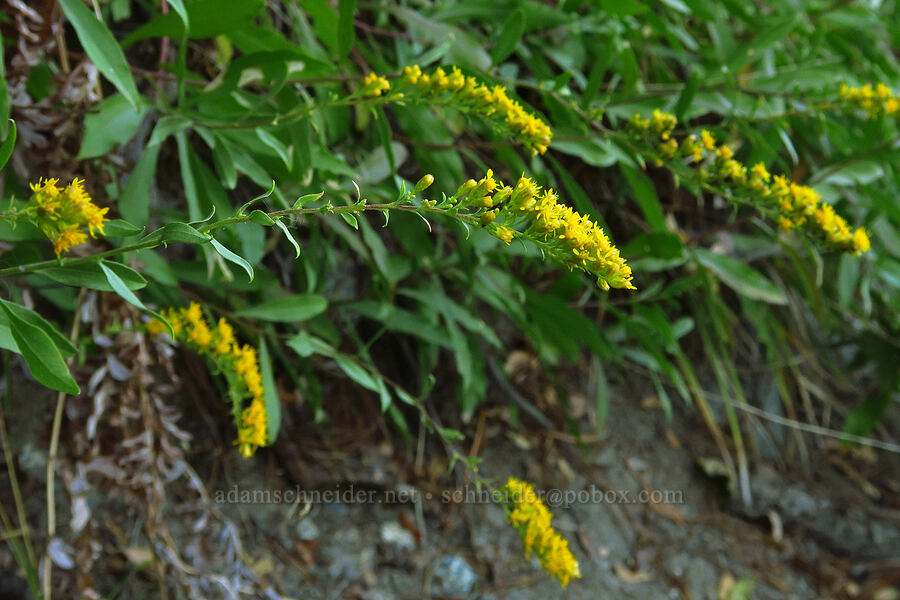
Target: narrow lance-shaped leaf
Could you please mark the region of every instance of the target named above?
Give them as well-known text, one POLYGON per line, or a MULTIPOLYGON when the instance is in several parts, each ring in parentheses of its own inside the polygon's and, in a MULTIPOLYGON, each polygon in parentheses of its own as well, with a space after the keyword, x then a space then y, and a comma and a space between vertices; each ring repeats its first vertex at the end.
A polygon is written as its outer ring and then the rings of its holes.
POLYGON ((282 220, 279 219, 275 221, 275 225, 281 229, 285 236, 288 240, 293 246, 296 252, 295 258, 299 259, 301 255, 301 248, 300 246, 282 220))
POLYGON ((356 6, 356 0, 339 0, 338 7, 338 22, 337 31, 338 35, 337 46, 337 57, 340 61, 346 58, 355 40, 353 19, 356 6))
POLYGON ((101 260, 99 264, 101 269, 106 276, 108 281, 114 292, 129 303, 143 311, 148 313, 167 325, 173 338, 175 337, 175 333, 170 323, 158 313, 147 308, 142 302, 127 286, 115 271, 114 271, 101 260))
POLYGON ((210 241, 217 252, 224 258, 229 261, 242 267, 247 273, 251 282, 254 280, 254 271, 252 265, 247 260, 228 249, 214 238, 211 238, 210 241))
POLYGON ((280 402, 273 374, 271 361, 265 340, 261 338, 259 346, 259 361, 263 387, 264 400, 266 412, 267 433, 268 441, 270 445, 275 441, 279 433, 281 417, 281 411, 280 402))
POLYGON ((719 254, 703 249, 697 249, 693 251, 698 262, 710 269, 719 279, 739 293, 748 297, 773 304, 787 304, 788 300, 783 291, 761 273, 736 258, 719 254))
POLYGON ((491 54, 492 62, 494 65, 498 64, 508 57, 515 49, 519 43, 525 31, 526 21, 525 14, 520 8, 511 13, 504 23, 491 54))
POLYGON ((86 53, 102 75, 110 81, 129 101, 134 109, 138 110, 140 103, 140 97, 129 69, 127 61, 119 45, 105 24, 99 20, 81 0, 57 0, 67 18, 71 22, 86 53))
POLYGON ((266 321, 285 322, 290 322, 306 320, 320 314, 326 310, 328 303, 325 297, 313 294, 298 294, 270 300, 235 312, 236 316, 253 318, 266 321))
MULTIPOLYGON (((8 91, 5 76, 5 62, 3 45, 0 43, 0 140, 6 140, 8 129, 8 121, 10 113, 10 105, 8 91)), ((3 161, 0 161, 0 169, 4 165, 3 161)))
POLYGON ((186 8, 183 0, 169 0, 169 4, 175 11, 181 19, 184 25, 185 32, 189 34, 190 28, 190 22, 187 9, 186 8))
POLYGON ((11 156, 12 152, 14 148, 17 136, 17 128, 15 122, 10 118, 9 121, 8 135, 0 147, 0 169, 2 169, 6 164, 11 156))

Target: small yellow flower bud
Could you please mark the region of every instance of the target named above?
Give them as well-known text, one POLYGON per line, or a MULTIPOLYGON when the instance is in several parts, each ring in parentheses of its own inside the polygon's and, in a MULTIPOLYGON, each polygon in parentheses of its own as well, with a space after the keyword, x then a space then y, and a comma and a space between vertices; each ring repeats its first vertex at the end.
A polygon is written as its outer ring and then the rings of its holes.
POLYGON ((414 193, 419 193, 425 190, 431 186, 434 181, 434 177, 430 174, 426 174, 417 182, 414 189, 414 193))
POLYGON ((461 198, 467 195, 478 185, 476 181, 472 179, 470 179, 462 184, 454 195, 457 198, 461 198))
POLYGON ((495 220, 497 216, 497 210, 492 210, 488 211, 481 215, 480 220, 480 224, 483 226, 487 226, 495 220))
POLYGON ((493 197, 493 205, 498 205, 504 202, 511 196, 513 190, 510 186, 505 186, 500 190, 495 193, 493 197))

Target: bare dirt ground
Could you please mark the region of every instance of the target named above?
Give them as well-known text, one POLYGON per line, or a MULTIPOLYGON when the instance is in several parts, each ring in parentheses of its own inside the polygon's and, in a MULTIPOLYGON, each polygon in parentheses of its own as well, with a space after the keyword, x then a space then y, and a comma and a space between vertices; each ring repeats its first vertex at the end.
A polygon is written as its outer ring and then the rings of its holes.
MULTIPOLYGON (((54 587, 58 598, 289 598, 330 599, 457 598, 488 599, 573 598, 708 599, 851 598, 884 600, 900 597, 900 456, 861 448, 848 449, 823 437, 803 434, 804 455, 784 427, 745 419, 751 443, 751 505, 729 493, 729 479, 715 475, 719 457, 707 431, 688 407, 677 407, 675 421, 668 426, 655 398, 634 389, 614 396, 604 436, 577 440, 569 433, 544 429, 523 416, 517 429, 505 404, 488 405, 467 425, 452 422, 457 412, 448 398, 439 414, 467 435, 460 448, 481 458, 480 474, 502 482, 510 475, 533 482, 553 506, 555 527, 568 538, 584 574, 564 591, 523 555, 518 534, 506 523, 502 509, 477 496, 474 483, 460 468, 449 475, 447 452, 431 435, 405 440, 379 414, 376 401, 335 387, 328 425, 314 426, 300 403, 286 406, 284 427, 275 446, 246 461, 230 448, 227 416, 221 415, 201 363, 188 360, 188 376, 157 384, 143 379, 136 365, 147 349, 139 338, 118 338, 108 347, 109 356, 126 357, 117 364, 108 360, 86 389, 94 392, 68 401, 57 485, 58 536, 53 545, 54 587)), ((12 379, 13 402, 5 414, 37 549, 46 544, 44 480, 52 408, 57 398, 17 370, 12 379)), ((0 555, 0 599, 30 598, 20 571, 5 546, 0 555)), ((575 389, 571 399, 583 431, 591 432, 592 411, 575 389)), ((6 507, 13 507, 8 477, 4 477, 0 493, 6 507)))

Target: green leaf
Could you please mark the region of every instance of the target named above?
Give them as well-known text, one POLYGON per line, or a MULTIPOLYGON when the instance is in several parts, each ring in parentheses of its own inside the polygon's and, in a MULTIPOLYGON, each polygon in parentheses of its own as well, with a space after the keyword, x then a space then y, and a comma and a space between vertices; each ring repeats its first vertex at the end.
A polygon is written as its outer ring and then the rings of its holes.
POLYGON ((5 324, 0 324, 0 349, 8 350, 18 354, 22 354, 12 335, 11 330, 9 326, 5 324))
POLYGON ((168 326, 172 337, 175 338, 175 333, 170 323, 162 316, 146 307, 142 302, 131 290, 113 269, 105 264, 106 261, 101 260, 98 264, 106 277, 109 284, 114 292, 128 303, 160 320, 168 326))
POLYGON ((104 235, 108 237, 127 238, 138 234, 144 231, 145 228, 137 226, 127 221, 120 219, 113 219, 104 222, 104 235))
MULTIPOLYGON (((6 302, 7 309, 13 312, 17 318, 42 330, 54 343, 63 357, 69 357, 75 353, 76 349, 68 339, 53 325, 42 317, 36 312, 18 304, 10 302, 6 302)), ((9 326, 10 324, 4 313, 0 313, 0 324, 9 326)), ((0 302, 4 302, 1 298, 0 302)))
POLYGON ((205 244, 211 240, 211 236, 201 232, 186 223, 178 222, 171 222, 158 229, 155 230, 140 240, 141 243, 150 242, 164 243, 171 242, 179 242, 197 244, 205 244))
POLYGON ((679 122, 684 121, 684 116, 693 101, 699 86, 699 71, 693 68, 687 83, 679 95, 678 99, 674 108, 673 113, 679 122))
POLYGON ((339 0, 338 5, 337 46, 337 58, 342 61, 346 58, 355 40, 355 32, 353 20, 357 2, 354 0, 339 0))
POLYGON ((169 4, 175 11, 180 17, 184 27, 185 32, 190 32, 190 21, 188 12, 186 8, 183 0, 169 0, 169 4))
POLYGON ((782 305, 787 304, 788 300, 783 291, 777 287, 761 273, 738 259, 699 248, 693 251, 697 261, 708 268, 722 281, 737 292, 747 297, 763 301, 768 303, 782 305))
POLYGON ((625 17, 643 13, 649 10, 647 6, 636 0, 600 0, 600 5, 603 10, 618 17, 625 17))
MULTIPOLYGON (((85 264, 57 267, 53 267, 41 270, 39 273, 57 282, 74 287, 81 287, 109 292, 114 290, 110 284, 106 275, 99 263, 89 263, 85 264)), ((104 261, 107 267, 112 270, 130 290, 141 289, 146 286, 147 282, 141 274, 120 263, 109 261, 104 261)))
POLYGON ((67 18, 71 22, 86 53, 102 75, 106 78, 124 95, 135 111, 139 110, 141 99, 134 82, 126 59, 120 47, 106 25, 95 17, 92 11, 80 0, 59 0, 59 4, 67 18))
POLYGON ((107 98, 97 106, 95 110, 86 115, 84 121, 84 135, 79 152, 76 158, 82 160, 105 155, 118 145, 123 144, 131 139, 145 116, 148 107, 142 100, 138 111, 134 109, 127 98, 121 94, 116 94, 107 98))
POLYGON ((664 214, 653 184, 646 175, 628 164, 620 163, 620 168, 631 188, 648 224, 654 229, 660 231, 666 231, 664 214))
MULTIPOLYGON (((190 23, 190 39, 204 39, 231 32, 248 26, 264 7, 264 0, 228 0, 227 10, 223 10, 222 0, 198 0, 185 4, 186 14, 190 23)), ((157 16, 134 31, 123 40, 122 45, 126 47, 140 40, 152 37, 181 37, 184 32, 184 22, 182 16, 174 11, 157 16)))
POLYGON ((273 134, 261 128, 255 130, 256 135, 265 145, 276 153, 284 165, 289 171, 293 167, 292 150, 273 134))
POLYGON ((249 220, 254 223, 259 225, 266 226, 271 226, 275 224, 275 221, 266 213, 262 211, 257 209, 252 211, 248 216, 249 220))
POLYGON ((285 236, 288 240, 293 246, 296 252, 295 258, 299 259, 301 255, 301 247, 295 239, 285 224, 280 219, 275 221, 275 225, 281 229, 285 236))
POLYGON ((307 204, 311 202, 315 201, 319 199, 324 195, 324 191, 317 193, 313 193, 304 195, 298 198, 292 206, 292 209, 295 210, 301 208, 307 204))
POLYGON ((307 331, 302 331, 298 334, 286 342, 299 356, 306 358, 316 353, 324 356, 333 357, 336 353, 335 349, 319 338, 312 336, 307 331))
POLYGON ((265 340, 260 338, 259 349, 259 359, 260 371, 262 379, 264 402, 266 414, 268 444, 271 445, 277 438, 280 429, 281 415, 280 399, 277 391, 277 387, 274 379, 271 361, 265 340))
POLYGON ((159 153, 161 148, 159 144, 147 146, 134 168, 118 201, 119 212, 127 220, 142 225, 146 224, 149 216, 150 191, 156 170, 159 153))
POLYGON ((21 318, 15 310, 11 308, 12 303, 0 299, 0 303, 7 318, 11 335, 21 354, 28 365, 34 377, 42 384, 50 388, 67 394, 76 395, 80 393, 80 389, 70 373, 57 347, 46 332, 41 328, 21 318))
POLYGON ((273 180, 269 189, 265 192, 255 197, 240 207, 240 208, 235 215, 242 216, 247 208, 258 201, 270 197, 275 190, 276 186, 275 180, 273 180))
MULTIPOLYGON (((7 85, 6 83, 4 51, 3 44, 0 42, 0 139, 6 139, 8 131, 8 122, 10 114, 10 104, 7 85)), ((0 169, 5 163, 5 161, 0 161, 0 169)))
MULTIPOLYGON (((8 128, 8 135, 0 147, 0 170, 3 169, 11 156, 14 148, 17 136, 17 128, 14 120, 9 119, 10 126, 8 128)), ((7 122, 4 119, 4 124, 7 122)))
POLYGON ((297 294, 263 302, 259 304, 237 311, 236 316, 275 322, 293 322, 307 320, 325 311, 328 305, 327 299, 323 296, 312 294, 297 294))
POLYGON ((185 117, 178 115, 167 115, 159 120, 156 124, 147 145, 152 146, 161 144, 164 140, 170 136, 181 132, 190 127, 191 121, 185 117))
POLYGON ((247 260, 228 249, 214 238, 210 238, 210 241, 217 252, 225 259, 243 268, 247 273, 251 282, 254 280, 254 271, 252 265, 247 260))
POLYGON ((372 374, 353 359, 343 354, 335 354, 334 359, 343 372, 352 380, 361 386, 370 390, 375 391, 379 390, 378 384, 372 374))
POLYGON ((336 55, 339 46, 338 41, 338 17, 334 9, 327 0, 300 0, 300 4, 303 8, 312 18, 312 22, 316 35, 319 39, 328 49, 332 55, 336 55))
POLYGON ((521 39, 525 31, 526 22, 525 15, 522 9, 517 9, 510 14, 505 21, 500 32, 491 54, 492 64, 497 65, 509 56, 515 50, 521 39))
POLYGON ((358 231, 359 227, 357 217, 353 213, 345 212, 341 212, 340 215, 345 222, 358 231))

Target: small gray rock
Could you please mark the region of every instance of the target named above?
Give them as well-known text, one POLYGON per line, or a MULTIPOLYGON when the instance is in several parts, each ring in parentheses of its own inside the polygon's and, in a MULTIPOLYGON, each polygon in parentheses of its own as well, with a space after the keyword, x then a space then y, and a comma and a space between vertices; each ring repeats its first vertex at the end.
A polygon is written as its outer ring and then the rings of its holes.
POLYGON ((457 555, 445 555, 435 559, 432 564, 433 576, 431 593, 436 596, 453 597, 463 597, 469 594, 477 581, 478 576, 464 559, 457 555))
POLYGON ((411 533, 396 522, 391 521, 382 524, 380 531, 380 539, 386 550, 393 552, 410 552, 416 549, 415 537, 411 533))

